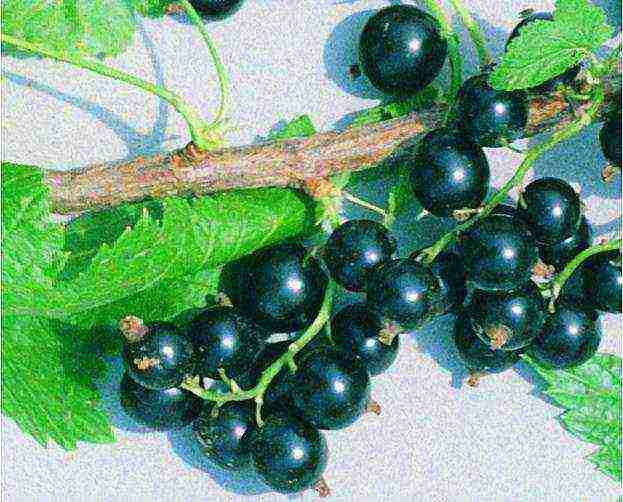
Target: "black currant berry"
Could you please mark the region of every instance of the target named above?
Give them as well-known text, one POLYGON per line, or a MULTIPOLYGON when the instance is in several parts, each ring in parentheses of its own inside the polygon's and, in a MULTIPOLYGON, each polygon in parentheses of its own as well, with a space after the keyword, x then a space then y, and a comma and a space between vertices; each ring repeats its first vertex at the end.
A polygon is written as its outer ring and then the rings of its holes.
POLYGON ((378 264, 390 259, 395 252, 397 247, 396 242, 382 224, 369 220, 350 220, 334 230, 324 248, 324 260, 333 279, 349 291, 361 291, 365 289, 367 276, 370 270, 378 264))
POLYGON ((435 216, 452 216, 453 211, 466 208, 476 208, 481 204, 487 193, 490 177, 489 164, 481 147, 473 143, 460 133, 446 129, 439 129, 429 133, 425 136, 410 160, 410 179, 416 197, 423 207, 435 216))
POLYGON ((359 42, 359 65, 361 70, 368 78, 374 87, 387 94, 406 95, 418 92, 432 82, 439 74, 444 64, 447 53, 447 41, 441 36, 437 21, 430 15, 411 5, 394 5, 380 10, 368 20, 361 34, 359 42))
POLYGON ((331 338, 336 347, 343 352, 356 356, 363 362, 369 374, 373 376, 377 375, 388 369, 396 359, 399 347, 399 337, 394 337, 390 345, 380 342, 379 335, 384 327, 381 316, 364 304, 355 304, 345 307, 332 318, 331 325, 331 338))
MULTIPOLYGON (((564 73, 528 90, 531 92, 537 94, 547 94, 552 92, 557 87, 561 85, 568 85, 574 81, 581 69, 581 65, 577 65, 568 69, 564 73)), ((506 50, 512 40, 519 36, 520 30, 529 24, 537 20, 549 21, 553 21, 553 15, 548 12, 536 12, 538 13, 533 13, 523 19, 514 29, 511 33, 506 43, 506 50)))
POLYGON ((415 327, 434 313, 440 290, 439 282, 428 266, 409 259, 397 259, 383 263, 372 271, 369 278, 367 288, 367 304, 382 315, 384 322, 396 323, 407 329, 415 327))
POLYGON ((614 313, 619 313, 623 311, 622 301, 623 289, 623 282, 621 258, 621 253, 616 250, 608 252, 600 253, 587 260, 584 272, 585 287, 590 295, 594 306, 597 310, 614 313))
POLYGON ((464 235, 462 239, 462 252, 468 279, 476 288, 489 291, 512 290, 520 287, 529 280, 532 274, 532 269, 537 262, 538 256, 536 243, 531 235, 511 216, 497 214, 489 216, 475 223, 464 235))
MULTIPOLYGON (((442 315, 462 306, 467 294, 466 279, 466 275, 463 263, 463 259, 458 253, 448 250, 444 250, 438 254, 429 266, 432 272, 439 282, 440 287, 435 302, 435 314, 442 315)), ((412 253, 408 258, 419 261, 421 250, 412 253)))
POLYGON ((259 353, 264 346, 264 340, 267 335, 260 327, 231 307, 218 307, 205 310, 197 315, 191 322, 188 328, 188 332, 196 349, 197 355, 197 371, 201 377, 220 378, 219 369, 223 370, 227 377, 236 380, 250 369, 259 353))
POLYGON ((622 116, 620 110, 617 112, 612 113, 606 120, 603 125, 599 135, 602 151, 607 160, 612 164, 620 168, 622 165, 622 116))
POLYGON ((541 259, 547 264, 554 266, 559 271, 579 253, 590 246, 591 240, 591 230, 586 218, 582 217, 579 227, 572 235, 561 241, 550 245, 543 244, 539 245, 539 251, 541 259))
POLYGON ((495 373, 503 371, 511 367, 519 361, 519 352, 506 350, 494 350, 480 339, 473 328, 469 317, 466 313, 460 312, 455 322, 454 341, 460 358, 468 369, 473 372, 495 373))
POLYGON ((295 382, 291 389, 293 402, 299 416, 306 422, 319 429, 339 429, 347 427, 353 423, 365 412, 370 400, 370 378, 364 363, 350 355, 333 348, 315 350, 306 356, 299 364, 299 368, 295 375, 295 382))
POLYGON ((312 323, 321 307, 328 280, 317 259, 307 255, 305 248, 298 244, 286 243, 274 247, 262 250, 253 255, 244 282, 244 287, 240 293, 241 310, 262 327, 273 332, 292 332, 305 329, 312 323))
POLYGON ((518 204, 518 208, 537 241, 544 244, 553 244, 563 241, 577 232, 581 219, 581 202, 579 196, 569 184, 563 180, 551 177, 544 177, 531 182, 524 190, 520 196, 518 204))
POLYGON ((315 428, 284 412, 276 412, 267 417, 262 427, 256 429, 252 437, 251 453, 254 465, 258 473, 267 485, 279 493, 296 493, 312 487, 321 477, 327 462, 327 445, 323 435, 315 428))
POLYGON ((195 369, 196 352, 190 339, 175 326, 167 323, 159 323, 147 327, 146 334, 135 341, 127 341, 124 346, 123 357, 129 376, 142 386, 153 389, 167 389, 179 386, 186 377, 192 375, 195 369))
POLYGON ((472 77, 464 82, 459 92, 457 108, 457 124, 470 140, 484 147, 493 147, 502 146, 504 140, 510 142, 521 137, 527 123, 528 111, 528 104, 526 92, 520 91, 504 91, 496 90, 488 84, 489 75, 486 73, 472 77))
POLYGON ((200 444, 202 450, 211 461, 225 469, 241 469, 251 464, 251 438, 256 426, 254 405, 252 401, 245 401, 237 402, 233 401, 225 404, 219 408, 216 417, 212 413, 212 406, 206 405, 197 419, 193 422, 193 432, 195 440, 200 444))
POLYGON ((232 15, 239 10, 244 0, 190 0, 191 4, 195 9, 203 18, 211 20, 222 20, 232 15))
POLYGON ((149 389, 140 385, 126 373, 122 380, 120 388, 120 398, 122 407, 127 414, 137 422, 148 427, 162 431, 183 427, 191 423, 200 413, 203 401, 192 393, 181 388, 175 387, 167 389, 149 389))
POLYGON ((577 268, 565 283, 555 305, 565 305, 577 309, 589 311, 595 310, 595 307, 592 296, 586 287, 585 268, 587 262, 584 262, 577 268))
POLYGON ((563 369, 577 366, 586 361, 595 354, 599 346, 601 338, 601 333, 597 325, 595 316, 582 310, 563 306, 559 306, 554 313, 548 316, 540 333, 531 344, 528 353, 540 363, 546 366, 559 369, 563 369))
POLYGON ((493 349, 510 350, 516 350, 528 346, 538 334, 542 326, 546 316, 543 298, 539 290, 532 281, 528 281, 524 287, 511 292, 487 292, 480 290, 475 291, 466 310, 470 318, 472 326, 478 336, 493 349))

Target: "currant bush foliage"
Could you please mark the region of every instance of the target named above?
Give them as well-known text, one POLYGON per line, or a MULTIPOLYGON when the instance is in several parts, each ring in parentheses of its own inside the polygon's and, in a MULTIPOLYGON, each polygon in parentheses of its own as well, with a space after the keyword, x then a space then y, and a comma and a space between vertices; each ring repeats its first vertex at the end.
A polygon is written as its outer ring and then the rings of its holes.
POLYGON ((96 357, 81 359, 80 371, 75 371, 76 354, 92 354, 93 350, 86 350, 77 332, 72 339, 59 329, 59 324, 41 317, 14 315, 10 313, 38 301, 39 296, 53 287, 54 280, 65 261, 62 227, 50 223, 50 206, 40 170, 27 166, 2 163, 2 233, 3 237, 2 296, 2 411, 44 446, 52 439, 65 449, 73 449, 78 441, 109 442, 114 439, 106 416, 98 407, 99 394, 85 377, 99 374, 103 369, 101 361, 96 357))
POLYGON ((511 42, 500 63, 491 76, 491 85, 497 89, 504 90, 527 89, 538 85, 563 73, 580 62, 606 42, 613 36, 614 29, 607 24, 604 11, 587 0, 557 0, 553 21, 536 20, 523 28, 518 37, 511 42))
POLYGON ((525 358, 547 384, 544 394, 548 396, 558 405, 566 409, 559 418, 564 428, 581 439, 599 446, 598 450, 588 458, 601 472, 620 482, 621 478, 621 443, 622 439, 621 404, 621 381, 622 361, 620 357, 608 354, 597 354, 587 362, 575 368, 564 370, 552 370, 543 368, 528 358, 525 358))

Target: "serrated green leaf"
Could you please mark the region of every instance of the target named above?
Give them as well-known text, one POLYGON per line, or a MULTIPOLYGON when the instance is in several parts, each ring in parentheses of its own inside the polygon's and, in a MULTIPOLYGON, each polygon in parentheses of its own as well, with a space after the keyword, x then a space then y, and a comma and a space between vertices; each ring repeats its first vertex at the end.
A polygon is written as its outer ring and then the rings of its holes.
POLYGON ((620 445, 616 447, 601 448, 587 458, 593 463, 594 463, 597 469, 604 474, 620 482, 622 478, 622 467, 621 469, 622 459, 621 447, 620 445))
POLYGON ((533 360, 528 357, 524 358, 546 382, 548 386, 543 392, 567 410, 559 417, 566 430, 586 441, 601 446, 600 450, 588 458, 597 465, 599 470, 621 482, 621 470, 620 466, 621 456, 621 375, 622 363, 621 358, 610 354, 597 354, 587 362, 577 367, 564 370, 555 370, 541 367, 533 360))
POLYGON ((587 0, 558 0, 553 21, 537 20, 522 28, 519 35, 509 45, 500 63, 491 75, 490 82, 494 88, 503 90, 529 89, 563 73, 568 69, 576 65, 606 42, 613 34, 613 28, 607 24, 604 11, 587 0))
POLYGON ((38 293, 51 288, 55 277, 64 264, 65 257, 62 252, 64 239, 63 228, 50 222, 50 204, 47 196, 48 192, 42 181, 42 171, 34 167, 8 163, 1 164, 2 203, 2 244, 3 252, 2 275, 2 306, 6 311, 32 303, 34 296, 38 293))
POLYGON ((106 56, 114 56, 126 49, 132 41, 136 28, 136 21, 134 12, 127 0, 2 0, 2 32, 20 39, 58 51, 79 51, 89 55, 106 56))
POLYGON ((172 2, 172 0, 131 0, 132 5, 140 15, 152 18, 156 18, 163 17, 166 13, 169 6, 172 2))
POLYGON ((398 100, 361 111, 354 119, 350 126, 357 127, 364 125, 377 123, 407 115, 415 111, 430 108, 435 102, 439 95, 439 91, 436 86, 430 85, 414 96, 403 100, 398 100))
POLYGON ((107 443, 115 441, 107 418, 98 405, 99 395, 92 385, 91 376, 101 373, 101 364, 96 357, 84 357, 94 353, 85 352, 83 344, 73 345, 66 339, 56 333, 50 321, 39 318, 3 316, 2 347, 3 370, 2 375, 2 412, 15 421, 22 430, 31 435, 44 447, 51 439, 66 449, 75 449, 77 442, 107 443), (79 372, 76 366, 77 355, 81 355, 79 372))
POLYGON ((291 139, 301 137, 307 137, 316 133, 316 130, 309 116, 307 115, 302 115, 286 123, 286 124, 282 127, 269 135, 269 140, 275 141, 280 140, 291 139))
POLYGON ((68 333, 60 333, 60 325, 46 319, 25 316, 19 317, 9 315, 10 311, 27 305, 52 288, 55 279, 64 262, 63 248, 64 238, 62 226, 50 223, 50 206, 47 189, 42 180, 42 171, 34 167, 2 163, 2 238, 3 261, 2 272, 2 389, 2 411, 16 422, 23 431, 32 435, 44 446, 50 439, 67 449, 75 448, 77 441, 108 442, 113 440, 107 417, 96 407, 99 396, 93 385, 93 379, 100 375, 104 367, 95 350, 98 341, 96 335, 79 333, 72 328, 68 333))
POLYGON ((88 313, 155 287, 161 282, 183 280, 205 270, 212 270, 264 246, 270 245, 303 232, 311 221, 306 203, 293 191, 281 189, 259 189, 243 191, 233 191, 190 201, 180 198, 164 199, 162 221, 158 221, 146 210, 133 227, 125 230, 113 245, 102 245, 86 270, 70 281, 59 282, 52 291, 45 291, 35 299, 21 304, 11 313, 25 315, 35 314, 66 319, 78 314, 88 319, 88 313))

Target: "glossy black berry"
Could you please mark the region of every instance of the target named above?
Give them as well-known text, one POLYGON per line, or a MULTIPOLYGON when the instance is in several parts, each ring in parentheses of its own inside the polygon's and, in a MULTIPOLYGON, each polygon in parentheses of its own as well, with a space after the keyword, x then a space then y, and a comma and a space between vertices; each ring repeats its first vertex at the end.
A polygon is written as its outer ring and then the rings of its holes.
POLYGON ((378 264, 391 259, 397 248, 396 241, 390 236, 388 230, 382 225, 372 220, 350 220, 334 230, 324 248, 324 260, 333 279, 349 291, 361 291, 365 289, 366 281, 369 271, 378 264))
POLYGON ((543 177, 532 182, 523 190, 518 203, 518 208, 537 241, 544 244, 553 244, 564 240, 576 233, 580 224, 581 216, 581 202, 579 196, 569 184, 563 180, 551 177, 543 177))
POLYGON ((251 451, 253 462, 257 472, 268 486, 280 493, 297 493, 312 487, 321 477, 327 462, 327 445, 323 435, 315 428, 284 412, 277 412, 267 417, 264 424, 253 434, 251 451))
POLYGON ((610 114, 604 123, 599 135, 602 151, 607 160, 612 164, 621 168, 622 164, 622 127, 621 129, 622 118, 621 111, 610 114))
MULTIPOLYGON (((557 76, 539 85, 529 89, 532 93, 539 94, 547 94, 552 92, 557 87, 561 85, 567 85, 574 81, 581 69, 581 65, 576 65, 557 76)), ((512 40, 516 38, 520 34, 520 30, 529 24, 537 20, 552 21, 554 16, 548 12, 538 12, 530 14, 526 17, 514 28, 509 37, 506 44, 506 50, 512 40)))
POLYGON ((522 137, 524 129, 527 123, 528 111, 528 104, 526 92, 520 91, 504 91, 496 90, 488 84, 489 75, 486 73, 472 77, 464 82, 459 92, 457 106, 457 123, 459 127, 470 140, 484 147, 493 147, 502 146, 504 139, 509 142, 522 137))
POLYGON ((194 373, 196 353, 191 340, 174 325, 166 323, 159 323, 148 327, 148 333, 135 342, 126 342, 123 351, 123 357, 129 376, 142 386, 153 389, 166 389, 179 386, 186 377, 194 373))
POLYGON ((586 361, 595 354, 599 346, 601 338, 601 333, 596 323, 595 317, 585 311, 569 307, 559 306, 554 313, 548 316, 540 333, 530 346, 529 354, 542 364, 549 367, 560 369, 575 367, 586 361))
POLYGON ((372 271, 367 286, 367 304, 381 314, 385 322, 390 321, 398 324, 405 328, 415 327, 434 313, 435 303, 438 298, 440 287, 439 282, 428 266, 409 259, 397 259, 383 263, 372 271))
POLYGON ((216 416, 212 413, 213 407, 207 404, 193 424, 193 433, 195 440, 199 443, 204 454, 213 462, 223 468, 230 469, 241 469, 251 464, 251 438, 256 426, 254 403, 250 401, 228 402, 220 407, 216 416))
POLYGON ((375 376, 388 369, 396 359, 399 347, 399 337, 394 337, 390 345, 380 342, 379 335, 384 327, 381 316, 364 304, 355 304, 342 308, 331 320, 331 338, 336 347, 347 354, 353 355, 363 362, 370 375, 375 376))
POLYGON ((585 286, 592 299, 594 307, 598 310, 606 312, 619 313, 623 311, 622 303, 623 287, 623 281, 621 259, 620 251, 614 251, 600 253, 587 260, 584 272, 584 276, 585 286))
MULTIPOLYGON (((439 290, 435 302, 435 314, 442 315, 449 312, 463 305, 467 292, 466 279, 466 275, 463 263, 463 259, 460 254, 449 250, 445 250, 438 254, 429 266, 432 272, 439 282, 439 290)), ((412 253, 409 258, 419 260, 420 250, 412 253)))
POLYGON ((317 259, 307 255, 307 251, 299 244, 286 243, 257 252, 251 260, 244 282, 244 287, 240 294, 241 310, 263 328, 273 332, 292 332, 307 328, 314 320, 322 303, 328 280, 317 259))
POLYGON ((126 373, 122 380, 120 388, 120 401, 125 412, 137 422, 147 427, 162 431, 184 427, 196 419, 200 412, 204 401, 187 390, 176 387, 165 389, 149 389, 140 385, 126 373))
POLYGON ((266 332, 235 309, 230 307, 218 307, 205 310, 197 315, 189 325, 188 332, 197 352, 197 371, 200 375, 216 379, 220 378, 219 369, 224 370, 226 376, 235 380, 251 368, 257 356, 264 346, 266 332))
POLYGON ((336 349, 317 349, 306 356, 299 364, 299 368, 295 375, 295 384, 291 389, 293 402, 297 410, 297 414, 306 422, 319 429, 339 429, 347 427, 356 421, 365 411, 370 399, 370 378, 364 363, 352 355, 346 354, 336 349))
POLYGON ((473 328, 468 315, 464 313, 460 313, 455 321, 454 340, 460 358, 469 370, 475 372, 495 373, 503 371, 511 367, 519 361, 519 351, 497 350, 491 349, 491 347, 480 339, 473 328))
POLYGON ((447 53, 447 41, 441 36, 437 21, 430 15, 411 5, 394 5, 380 10, 368 20, 361 34, 359 42, 359 65, 361 70, 368 78, 374 87, 387 94, 402 95, 414 94, 430 84, 439 74, 444 64, 447 53))
POLYGON ((561 241, 550 245, 544 244, 539 244, 539 251, 541 259, 545 263, 553 266, 559 271, 580 252, 590 246, 591 240, 591 229, 585 217, 582 217, 579 227, 572 235, 561 241))
POLYGON ((586 287, 585 268, 587 262, 584 262, 577 268, 565 283, 555 305, 564 305, 582 310, 595 310, 595 306, 593 302, 593 297, 586 287))
POLYGON ((542 326, 546 316, 543 298, 539 290, 532 281, 528 281, 524 287, 511 292, 488 292, 480 290, 475 291, 466 310, 470 318, 472 326, 478 336, 493 349, 510 350, 516 350, 528 346, 538 334, 542 326))
POLYGON ((468 279, 476 288, 490 291, 507 290, 512 290, 520 287, 528 281, 532 274, 532 270, 538 259, 538 253, 536 243, 533 238, 513 217, 498 214, 489 216, 475 223, 462 237, 462 252, 468 279))
POLYGON ((224 19, 232 15, 239 10, 244 0, 190 0, 191 4, 195 9, 203 18, 213 20, 219 20, 224 19))
POLYGON ((410 160, 410 180, 416 197, 423 207, 435 216, 451 216, 455 210, 478 207, 486 196, 490 178, 489 164, 482 148, 469 140, 463 134, 447 129, 439 129, 429 133, 425 136, 410 160))

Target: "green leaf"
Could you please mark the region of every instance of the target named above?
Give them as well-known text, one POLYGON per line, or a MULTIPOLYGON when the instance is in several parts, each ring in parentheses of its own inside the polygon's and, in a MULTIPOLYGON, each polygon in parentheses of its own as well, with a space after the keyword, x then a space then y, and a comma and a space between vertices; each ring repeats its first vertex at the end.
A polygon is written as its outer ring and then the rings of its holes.
POLYGON ((167 9, 172 2, 172 0, 131 0, 132 5, 137 12, 143 16, 152 18, 156 18, 163 17, 167 13, 167 9))
POLYGON ((613 34, 613 28, 607 24, 604 11, 587 0, 558 0, 553 21, 538 20, 526 25, 509 45, 500 63, 492 74, 489 81, 495 89, 506 90, 525 89, 533 87, 561 74, 578 63, 605 43, 613 34))
POLYGON ((534 361, 526 356, 525 359, 549 385, 544 392, 566 410, 559 418, 566 430, 586 441, 602 447, 589 458, 599 470, 621 482, 621 442, 622 438, 621 421, 621 373, 622 363, 621 358, 608 354, 598 354, 578 367, 565 370, 555 370, 541 367, 534 361))
POLYGON ((309 116, 307 115, 302 115, 285 124, 283 127, 269 135, 269 140, 273 141, 297 138, 300 137, 307 137, 316 133, 316 130, 309 116))
POLYGON ((353 120, 350 127, 358 127, 364 125, 377 123, 407 115, 415 111, 430 108, 435 102, 439 95, 439 89, 432 85, 427 87, 419 93, 412 97, 402 100, 398 100, 361 111, 353 120))
POLYGON ((152 288, 160 288, 159 283, 186 280, 203 271, 212 270, 262 247, 273 244, 303 232, 311 221, 306 203, 293 191, 282 189, 259 189, 242 191, 232 191, 189 201, 181 198, 168 198, 164 200, 161 222, 146 209, 132 228, 126 228, 114 244, 101 246, 85 271, 80 273, 72 280, 59 282, 52 291, 46 291, 11 312, 15 314, 30 315, 34 314, 66 319, 79 314, 82 319, 88 319, 89 313, 152 288))
POLYGON ((64 264, 65 257, 62 251, 64 239, 62 226, 50 223, 50 206, 47 189, 42 182, 42 171, 34 167, 8 163, 2 163, 1 168, 2 202, 2 244, 3 252, 2 275, 2 308, 7 311, 31 304, 36 294, 51 288, 55 277, 64 264))
POLYGON ((401 166, 397 181, 391 188, 388 197, 388 204, 387 217, 384 223, 388 227, 392 226, 396 219, 405 213, 410 208, 419 203, 413 194, 413 189, 410 182, 408 174, 403 166, 401 166))
POLYGON ((62 1, 46 0, 2 0, 3 19, 1 32, 58 51, 79 51, 89 55, 106 56, 118 55, 131 44, 136 28, 136 16, 128 0, 66 0, 62 1))
POLYGON ((3 393, 1 406, 4 413, 15 421, 23 431, 32 435, 44 446, 51 439, 66 449, 75 448, 77 441, 110 442, 113 438, 106 416, 96 407, 99 396, 93 385, 93 379, 100 375, 105 368, 95 347, 104 348, 95 334, 80 333, 73 328, 63 332, 59 323, 40 318, 11 316, 9 312, 28 305, 52 288, 54 280, 64 263, 65 256, 62 251, 64 242, 63 227, 50 223, 50 205, 47 189, 43 183, 41 170, 30 166, 3 163, 1 167, 3 259, 2 274, 2 383, 3 393))
POLYGON ((83 344, 71 339, 71 334, 59 335, 49 320, 30 317, 3 316, 2 345, 3 370, 2 375, 2 412, 15 421, 24 432, 30 434, 44 447, 51 439, 66 449, 75 449, 78 440, 96 443, 109 443, 115 440, 106 416, 97 404, 100 396, 92 385, 92 378, 100 374, 103 368, 99 359, 91 352, 87 352, 83 344))

